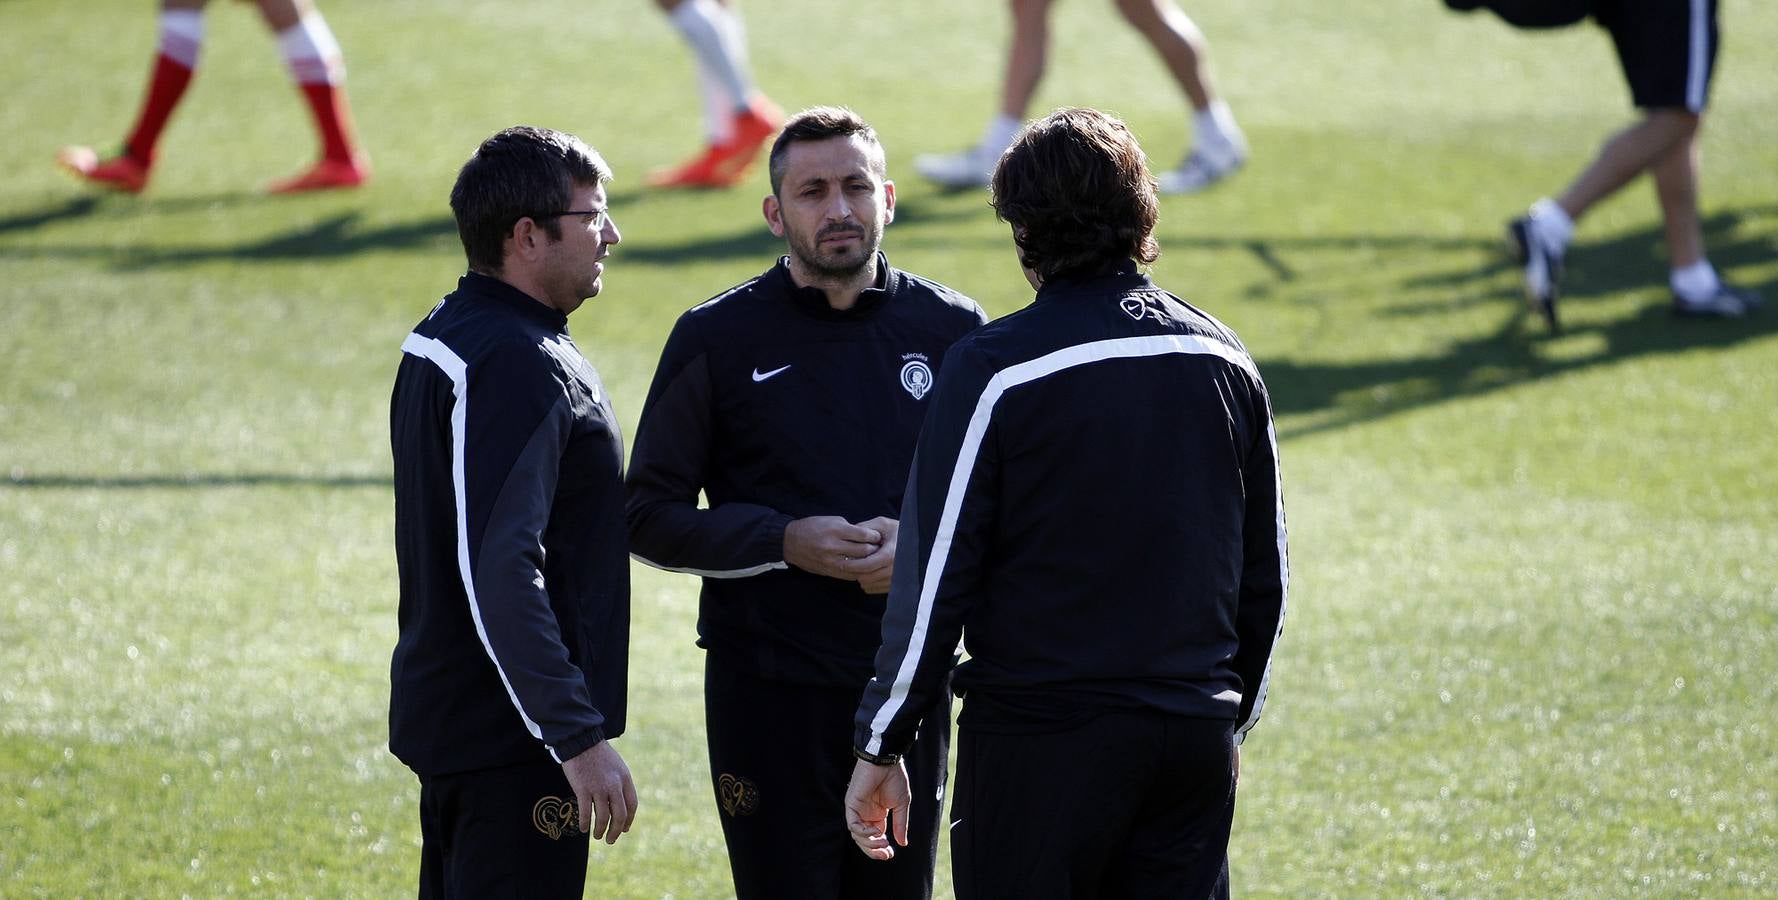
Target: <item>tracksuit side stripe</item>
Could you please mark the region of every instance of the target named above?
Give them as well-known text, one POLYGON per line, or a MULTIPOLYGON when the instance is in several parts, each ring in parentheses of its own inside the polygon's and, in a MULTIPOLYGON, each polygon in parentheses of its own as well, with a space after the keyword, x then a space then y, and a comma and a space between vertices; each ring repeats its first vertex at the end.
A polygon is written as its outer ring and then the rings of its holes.
POLYGON ((1686 106, 1689 111, 1696 113, 1702 111, 1705 99, 1706 75, 1708 68, 1708 6, 1711 0, 1690 0, 1689 38, 1687 59, 1686 106))
MULTIPOLYGON (((443 342, 417 334, 410 334, 402 344, 402 351, 426 360, 440 368, 452 380, 454 400, 451 416, 453 486, 457 516, 458 560, 460 575, 478 636, 524 724, 533 737, 542 740, 541 728, 525 711, 488 637, 474 584, 467 531, 468 510, 466 501, 465 442, 467 414, 467 364, 443 342)), ((554 747, 549 747, 550 756, 555 757, 554 747)))
POLYGON ((1235 740, 1238 745, 1260 718, 1267 696, 1272 663, 1277 643, 1281 636, 1288 606, 1289 588, 1289 571, 1287 555, 1287 540, 1285 516, 1282 495, 1282 479, 1275 428, 1269 421, 1267 434, 1273 460, 1277 549, 1280 583, 1280 604, 1277 628, 1273 636, 1272 653, 1268 653, 1265 667, 1257 689, 1254 704, 1246 721, 1239 723, 1235 735, 1235 740))
POLYGON ((783 561, 765 563, 746 568, 729 570, 709 570, 687 567, 677 567, 665 565, 646 558, 639 554, 632 552, 630 558, 654 568, 669 572, 691 574, 704 577, 717 578, 741 578, 754 576, 770 571, 788 569, 788 564, 783 561))

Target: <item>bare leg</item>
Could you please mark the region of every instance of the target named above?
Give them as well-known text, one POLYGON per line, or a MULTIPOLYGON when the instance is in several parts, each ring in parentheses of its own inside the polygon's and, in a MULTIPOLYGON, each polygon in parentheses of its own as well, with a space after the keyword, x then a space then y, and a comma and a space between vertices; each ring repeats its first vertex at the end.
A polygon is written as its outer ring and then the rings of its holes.
POLYGON ((264 20, 274 33, 282 32, 298 24, 303 16, 312 6, 311 0, 257 0, 257 5, 264 20))
POLYGON ((1053 0, 1010 0, 1013 19, 1013 34, 1006 67, 1000 111, 1004 115, 1016 120, 1022 120, 1045 72, 1048 37, 1047 16, 1053 0))
POLYGON ((1663 215, 1665 234, 1672 268, 1679 269, 1702 260, 1705 255, 1701 223, 1697 202, 1697 185, 1699 170, 1699 151, 1695 130, 1655 163, 1652 172, 1663 215))
POLYGON ((1555 201, 1570 218, 1577 221, 1596 203, 1614 193, 1676 149, 1694 142, 1699 122, 1698 115, 1682 109, 1656 109, 1648 112, 1641 121, 1623 130, 1608 140, 1592 163, 1555 201))
POLYGON ((1179 6, 1169 0, 1117 0, 1117 6, 1127 21, 1143 35, 1162 58, 1195 110, 1206 109, 1215 97, 1207 62, 1207 44, 1200 30, 1179 6))

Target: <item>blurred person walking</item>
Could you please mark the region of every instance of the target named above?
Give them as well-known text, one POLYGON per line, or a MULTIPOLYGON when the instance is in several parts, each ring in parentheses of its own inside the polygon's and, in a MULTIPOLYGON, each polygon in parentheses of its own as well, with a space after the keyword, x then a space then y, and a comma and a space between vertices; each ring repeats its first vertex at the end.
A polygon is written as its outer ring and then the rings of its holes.
MULTIPOLYGON (((279 194, 359 186, 370 176, 368 158, 356 148, 345 89, 345 68, 340 47, 320 11, 308 0, 255 0, 259 11, 276 38, 281 53, 309 107, 321 142, 320 159, 303 173, 269 184, 268 193, 279 194)), ((58 163, 73 175, 98 186, 130 193, 144 191, 157 159, 155 147, 193 77, 204 40, 206 0, 162 0, 159 22, 159 46, 141 110, 118 155, 103 159, 90 146, 65 146, 58 155, 58 163)))
MULTIPOLYGON (((1115 0, 1119 14, 1147 40, 1164 63, 1191 107, 1192 147, 1178 166, 1158 175, 1161 194, 1186 194, 1198 192, 1234 174, 1249 158, 1246 140, 1226 102, 1219 98, 1208 62, 1208 44, 1199 28, 1173 0, 1115 0)), ((1009 0, 1014 24, 998 110, 975 145, 959 153, 916 156, 914 167, 922 175, 944 186, 961 188, 987 185, 1000 157, 1019 130, 1046 69, 1049 40, 1048 16, 1054 0, 1009 0)))

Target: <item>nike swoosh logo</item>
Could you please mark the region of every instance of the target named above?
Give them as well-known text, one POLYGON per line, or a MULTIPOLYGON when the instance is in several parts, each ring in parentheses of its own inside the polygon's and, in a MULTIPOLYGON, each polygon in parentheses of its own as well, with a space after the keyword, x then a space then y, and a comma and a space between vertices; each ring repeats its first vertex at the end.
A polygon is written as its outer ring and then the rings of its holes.
POLYGON ((763 373, 756 367, 752 373, 752 380, 755 382, 762 382, 779 374, 789 369, 792 365, 788 365, 763 373))

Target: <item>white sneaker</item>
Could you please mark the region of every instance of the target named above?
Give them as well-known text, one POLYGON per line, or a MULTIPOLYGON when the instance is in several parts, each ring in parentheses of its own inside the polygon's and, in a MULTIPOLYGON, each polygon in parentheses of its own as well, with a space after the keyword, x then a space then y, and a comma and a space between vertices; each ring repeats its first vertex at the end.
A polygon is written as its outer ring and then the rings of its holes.
POLYGON ((1673 294, 1673 315, 1684 317, 1726 318, 1738 318, 1746 316, 1758 309, 1763 304, 1760 296, 1754 291, 1719 283, 1717 290, 1704 298, 1689 299, 1673 294))
POLYGON ((1163 194, 1189 194, 1196 193, 1233 174, 1243 166, 1247 158, 1247 150, 1239 145, 1230 145, 1222 149, 1212 150, 1208 147, 1194 148, 1179 166, 1158 176, 1159 191, 1163 194))
POLYGON ((990 152, 980 145, 961 152, 950 154, 922 154, 915 157, 913 164, 916 171, 926 178, 946 187, 955 188, 979 187, 988 185, 1002 153, 998 151, 990 152))

